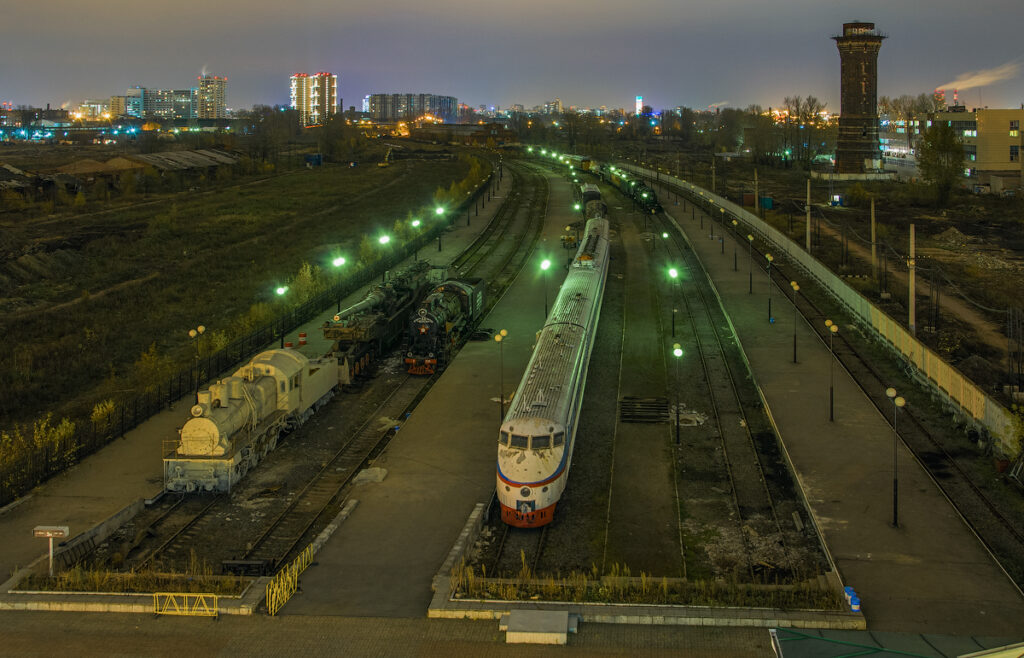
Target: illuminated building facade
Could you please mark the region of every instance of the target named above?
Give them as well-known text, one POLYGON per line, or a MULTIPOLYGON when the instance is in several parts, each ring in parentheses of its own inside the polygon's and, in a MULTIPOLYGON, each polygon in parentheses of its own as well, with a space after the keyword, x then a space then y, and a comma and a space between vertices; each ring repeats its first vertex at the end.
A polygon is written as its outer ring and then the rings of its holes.
POLYGON ((306 126, 321 124, 338 111, 339 101, 337 94, 337 76, 327 72, 319 72, 313 75, 298 73, 291 76, 290 81, 290 106, 299 112, 301 125, 306 126))
POLYGON ((219 119, 227 117, 226 96, 227 77, 204 75, 197 78, 198 82, 196 102, 196 118, 203 119, 219 119))
POLYGON ((841 106, 836 154, 836 172, 842 174, 858 174, 877 169, 881 167, 881 154, 879 148, 877 102, 877 58, 884 36, 875 29, 874 23, 853 22, 843 24, 843 34, 833 37, 837 44, 841 60, 841 106))
POLYGON ((643 96, 635 96, 635 111, 636 115, 641 115, 643 111, 643 96))
POLYGON ((374 120, 385 122, 403 120, 413 120, 428 115, 435 117, 446 123, 452 123, 457 120, 459 105, 455 97, 430 94, 370 94, 365 107, 374 120))

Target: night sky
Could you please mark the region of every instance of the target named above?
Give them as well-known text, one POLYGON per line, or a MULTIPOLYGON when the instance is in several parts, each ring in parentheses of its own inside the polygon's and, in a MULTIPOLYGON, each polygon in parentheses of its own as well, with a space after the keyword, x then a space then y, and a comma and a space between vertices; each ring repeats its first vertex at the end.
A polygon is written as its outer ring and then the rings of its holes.
POLYGON ((377 0, 217 0, 146 3, 106 0, 89 3, 53 0, 46 3, 10 2, 0 12, 0 101, 41 106, 68 104, 120 94, 131 84, 160 88, 188 88, 201 72, 227 76, 229 108, 288 102, 288 77, 295 72, 329 71, 339 75, 339 94, 348 108, 368 93, 422 92, 452 95, 471 105, 535 105, 558 96, 564 105, 630 107, 638 93, 656 109, 684 105, 700 109, 713 104, 778 106, 786 95, 816 95, 838 112, 839 58, 832 37, 846 20, 872 21, 888 36, 879 55, 879 95, 919 94, 976 72, 991 72, 978 87, 960 84, 960 102, 969 106, 1016 107, 1024 102, 1023 2, 1019 0, 861 0, 841 3, 824 0, 636 0, 632 1, 584 0, 496 2, 377 0))

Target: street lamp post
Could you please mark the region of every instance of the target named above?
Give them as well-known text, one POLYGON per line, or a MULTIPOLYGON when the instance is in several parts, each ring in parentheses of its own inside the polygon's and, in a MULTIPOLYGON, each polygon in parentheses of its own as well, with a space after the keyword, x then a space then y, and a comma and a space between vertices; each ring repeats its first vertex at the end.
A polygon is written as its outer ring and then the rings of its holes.
POLYGON ((189 330, 188 335, 194 342, 196 350, 196 369, 195 390, 198 394, 200 383, 200 361, 201 357, 200 348, 200 340, 206 329, 204 325, 199 325, 198 327, 189 330))
MULTIPOLYGON (((438 252, 442 251, 442 238, 443 228, 438 234, 438 252)), ((435 212, 436 216, 440 218, 444 213, 444 208, 440 207, 436 207, 435 212)))
MULTIPOLYGON (((669 276, 673 281, 675 293, 674 298, 678 297, 678 270, 675 268, 669 268, 669 276)), ((675 331, 676 323, 675 325, 676 316, 675 299, 673 300, 672 319, 672 337, 675 338, 675 331)))
POLYGON ((548 314, 547 280, 547 272, 551 265, 551 261, 548 259, 544 259, 540 265, 542 272, 542 276, 544 280, 544 319, 546 319, 548 314))
POLYGON ((829 418, 830 422, 834 421, 834 368, 835 356, 833 342, 833 338, 838 332, 838 326, 829 319, 826 319, 825 324, 828 329, 829 333, 830 365, 829 407, 829 418))
MULTIPOLYGON (((390 241, 390 236, 386 235, 381 235, 378 239, 379 244, 382 246, 386 246, 390 241)), ((387 270, 385 268, 382 272, 382 284, 386 283, 385 279, 387 270)))
POLYGON ((748 281, 749 283, 748 294, 752 294, 752 243, 754 238, 752 234, 747 234, 748 244, 748 281))
POLYGON ((494 338, 499 345, 499 426, 504 418, 503 369, 503 340, 508 334, 507 329, 502 329, 494 338))
POLYGON ((721 244, 721 254, 724 255, 724 235, 727 227, 726 222, 725 209, 720 206, 721 218, 721 224, 722 230, 720 233, 719 239, 721 244))
POLYGON ((797 363, 797 295, 800 288, 796 281, 791 281, 790 285, 793 291, 793 364, 797 363))
POLYGON ((738 249, 737 244, 738 240, 735 239, 737 237, 736 234, 738 230, 738 221, 735 219, 732 220, 734 239, 734 271, 738 271, 737 250, 738 249))
MULTIPOLYGON (((419 247, 418 240, 419 235, 417 230, 414 238, 414 244, 416 245, 414 249, 414 262, 418 261, 418 251, 419 247)), ((419 219, 415 219, 411 222, 411 226, 415 229, 418 229, 421 223, 419 219)))
POLYGON ((675 442, 678 446, 680 442, 680 435, 679 431, 680 423, 680 411, 679 380, 679 362, 683 354, 683 350, 678 342, 673 345, 673 355, 675 358, 675 421, 675 442))
POLYGON ((893 507, 893 516, 892 525, 897 528, 899 527, 898 518, 898 451, 897 414, 898 409, 905 406, 906 402, 904 398, 897 395, 896 389, 889 387, 886 391, 886 395, 892 400, 894 405, 893 416, 893 493, 892 497, 893 507))
MULTIPOLYGON (((335 269, 339 271, 339 279, 340 277, 340 268, 345 265, 346 261, 345 257, 337 257, 332 260, 332 264, 335 269)), ((340 283, 336 282, 339 287, 337 291, 337 311, 335 311, 340 313, 341 296, 340 298, 340 283)))
POLYGON ((771 295, 772 291, 771 268, 773 257, 770 253, 765 255, 767 262, 768 292, 768 317, 769 323, 773 323, 772 306, 772 299, 771 295))

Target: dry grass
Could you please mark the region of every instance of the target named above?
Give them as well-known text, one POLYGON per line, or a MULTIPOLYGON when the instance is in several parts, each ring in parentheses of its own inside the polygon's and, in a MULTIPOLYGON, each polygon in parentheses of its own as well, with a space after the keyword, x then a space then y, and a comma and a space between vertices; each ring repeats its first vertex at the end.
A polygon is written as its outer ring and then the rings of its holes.
POLYGON ((588 572, 574 571, 564 577, 559 575, 540 578, 533 573, 523 556, 520 570, 513 578, 488 578, 484 567, 479 574, 463 561, 453 569, 450 580, 453 598, 467 598, 518 601, 538 600, 587 603, 677 605, 688 606, 839 610, 844 609, 842 597, 813 578, 792 584, 746 584, 721 580, 658 579, 642 572, 638 577, 633 577, 627 565, 613 565, 609 573, 601 576, 595 566, 588 572))
POLYGON ((76 566, 51 578, 46 574, 34 574, 21 583, 19 589, 26 591, 79 592, 125 593, 148 594, 157 592, 192 593, 212 593, 221 596, 236 596, 241 594, 251 579, 237 576, 214 576, 211 566, 192 551, 189 564, 182 574, 164 573, 151 570, 123 573, 92 567, 76 566))

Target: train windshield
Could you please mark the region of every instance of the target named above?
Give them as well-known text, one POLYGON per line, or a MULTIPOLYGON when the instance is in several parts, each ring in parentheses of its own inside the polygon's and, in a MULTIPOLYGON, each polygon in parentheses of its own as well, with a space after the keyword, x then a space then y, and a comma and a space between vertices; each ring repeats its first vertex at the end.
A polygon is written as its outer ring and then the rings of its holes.
POLYGON ((564 443, 564 432, 558 432, 554 434, 554 444, 553 442, 554 447, 561 447, 564 443))
POLYGON ((511 434, 511 448, 517 448, 526 449, 528 446, 528 437, 524 435, 511 434))
POLYGON ((547 449, 551 447, 551 435, 544 435, 542 436, 536 436, 532 437, 531 447, 536 450, 541 449, 547 449))
POLYGON ((499 441, 500 445, 507 446, 509 442, 509 433, 502 431, 500 434, 499 441))

